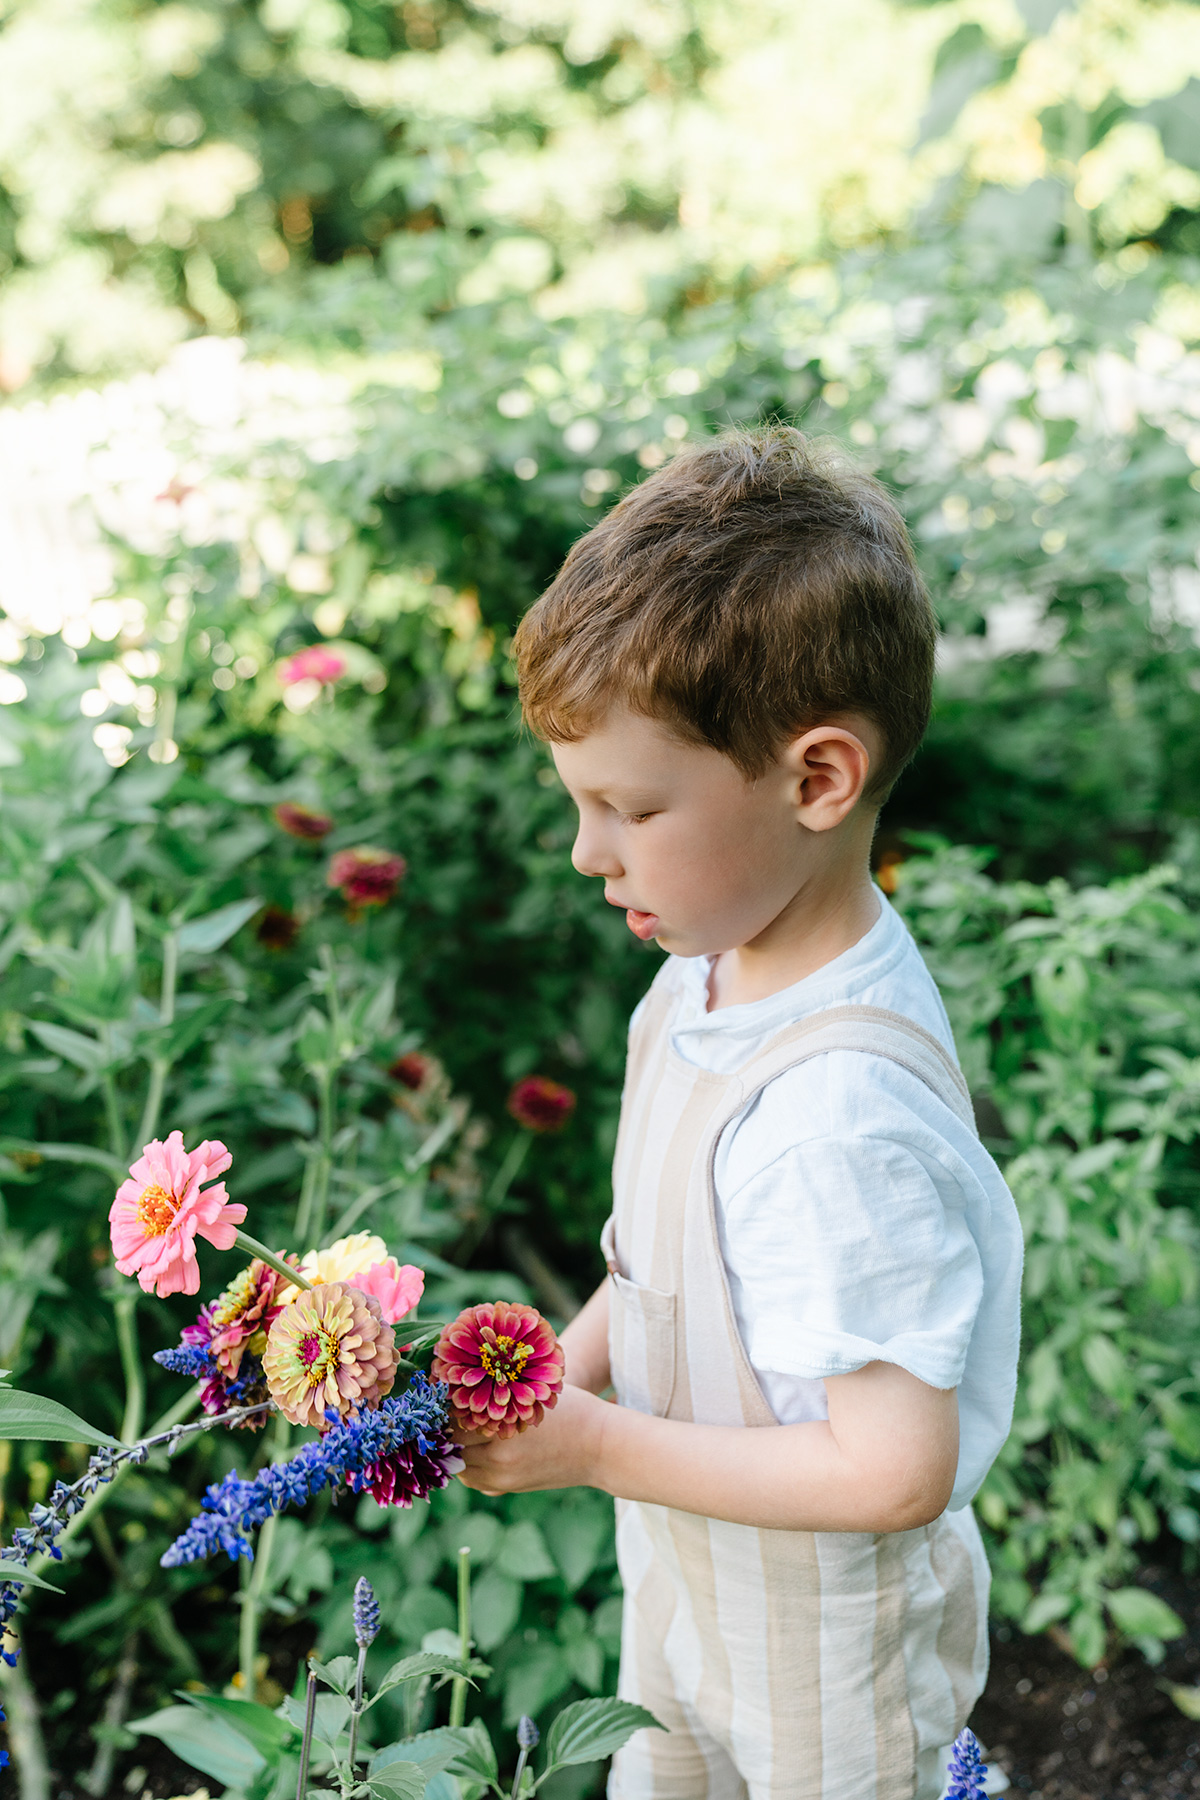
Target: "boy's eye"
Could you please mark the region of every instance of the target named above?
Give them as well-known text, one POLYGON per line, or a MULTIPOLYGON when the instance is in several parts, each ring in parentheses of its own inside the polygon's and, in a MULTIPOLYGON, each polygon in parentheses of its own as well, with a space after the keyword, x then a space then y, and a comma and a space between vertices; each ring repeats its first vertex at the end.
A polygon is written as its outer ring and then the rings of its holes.
POLYGON ((642 813, 620 814, 620 822, 625 825, 638 824, 643 822, 653 815, 648 812, 642 813))

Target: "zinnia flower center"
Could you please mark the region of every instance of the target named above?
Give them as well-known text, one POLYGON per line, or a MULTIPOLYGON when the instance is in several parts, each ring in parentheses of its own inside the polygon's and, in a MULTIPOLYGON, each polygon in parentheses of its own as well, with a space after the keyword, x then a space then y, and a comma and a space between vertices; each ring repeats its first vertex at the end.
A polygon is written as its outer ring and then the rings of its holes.
POLYGON ((511 1336, 497 1335, 491 1343, 484 1341, 480 1348, 480 1360, 487 1373, 495 1379, 507 1384, 521 1377, 532 1353, 532 1346, 527 1343, 517 1343, 511 1336))
POLYGON ((336 1335, 326 1332, 314 1332, 307 1335, 300 1341, 299 1348, 300 1359, 305 1371, 309 1386, 318 1386, 337 1364, 340 1339, 336 1335))
POLYGON ((247 1309, 257 1289, 257 1278, 251 1269, 246 1269, 217 1300, 212 1314, 214 1325, 225 1326, 239 1318, 247 1309))
POLYGON ((174 1195, 156 1183, 146 1187, 140 1195, 137 1204, 137 1214, 139 1221, 144 1227, 147 1236, 159 1236, 169 1231, 174 1223, 178 1204, 174 1195))

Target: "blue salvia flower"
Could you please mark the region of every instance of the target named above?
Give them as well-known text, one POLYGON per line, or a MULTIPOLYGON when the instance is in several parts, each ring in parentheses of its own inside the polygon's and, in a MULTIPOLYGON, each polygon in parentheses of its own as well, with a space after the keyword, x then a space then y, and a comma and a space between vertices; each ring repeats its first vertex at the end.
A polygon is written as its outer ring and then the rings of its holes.
POLYGON ((372 1643, 380 1628, 380 1610, 371 1584, 366 1577, 360 1577, 355 1585, 353 1599, 353 1619, 356 1644, 364 1650, 372 1643))
POLYGON ((248 1481, 231 1472, 220 1483, 210 1485, 202 1502, 202 1511, 160 1559, 165 1568, 198 1561, 222 1549, 233 1560, 254 1557, 247 1533, 290 1505, 302 1505, 325 1488, 345 1484, 359 1492, 364 1471, 404 1445, 415 1442, 423 1453, 434 1454, 447 1449, 444 1431, 447 1412, 446 1387, 417 1374, 402 1395, 386 1397, 377 1408, 341 1420, 332 1408, 326 1413, 330 1426, 320 1440, 303 1445, 289 1460, 269 1465, 248 1481))
POLYGON ((540 1733, 533 1719, 527 1715, 522 1715, 517 1725, 517 1740, 519 1748, 526 1752, 537 1747, 540 1740, 540 1733))
POLYGON ((965 1728, 953 1745, 948 1771, 950 1781, 943 1800, 984 1800, 986 1770, 979 1741, 969 1728, 965 1728))

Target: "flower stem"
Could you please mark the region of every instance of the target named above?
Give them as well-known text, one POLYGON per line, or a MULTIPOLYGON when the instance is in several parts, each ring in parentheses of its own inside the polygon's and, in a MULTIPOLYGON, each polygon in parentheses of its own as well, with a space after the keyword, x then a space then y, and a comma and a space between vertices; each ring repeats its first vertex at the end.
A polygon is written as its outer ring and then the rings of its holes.
POLYGON ((354 1695, 351 1713, 349 1735, 348 1762, 352 1781, 357 1751, 357 1741, 362 1708, 365 1666, 367 1648, 366 1644, 360 1644, 358 1654, 354 1695))
MULTIPOLYGON (((465 1664, 469 1662, 471 1647, 470 1570, 470 1547, 462 1546, 458 1554, 458 1621, 460 1645, 460 1660, 465 1664)), ((454 1677, 452 1688, 449 1723, 453 1728, 464 1725, 468 1678, 463 1675, 454 1677)))
POLYGON ((297 1800, 306 1800, 309 1766, 315 1722, 315 1711, 317 1692, 317 1676, 310 1668, 307 1680, 305 1717, 302 1739, 297 1784, 297 1800))
POLYGON ((303 1290, 308 1290, 312 1284, 295 1269, 290 1266, 259 1241, 246 1233, 239 1231, 235 1239, 234 1247, 256 1259, 260 1260, 295 1286, 303 1290))
POLYGON ((529 1152, 533 1139, 532 1134, 526 1131, 517 1131, 486 1193, 484 1204, 485 1209, 496 1208, 505 1199, 529 1152))
MULTIPOLYGON (((256 1553, 252 1565, 243 1561, 241 1565, 246 1574, 241 1594, 241 1618, 239 1628, 239 1664, 243 1697, 253 1702, 257 1697, 257 1665, 259 1628, 263 1598, 269 1571, 274 1538, 279 1516, 273 1513, 261 1526, 256 1553)), ((288 1421, 281 1415, 277 1415, 268 1461, 285 1452, 289 1435, 288 1421)))
POLYGON ((520 1792, 522 1778, 529 1755, 528 1747, 521 1746, 512 1784, 510 1800, 517 1800, 520 1792))
POLYGON ((136 1318, 137 1288, 133 1281, 123 1281, 114 1299, 115 1321, 126 1391, 126 1400, 120 1435, 124 1444, 131 1445, 137 1440, 143 1425, 145 1397, 144 1376, 138 1353, 136 1318))
POLYGON ((326 1068, 318 1076, 320 1139, 321 1146, 315 1165, 312 1201, 312 1217, 307 1247, 319 1248, 324 1231, 332 1167, 332 1143, 334 1124, 333 1070, 326 1068))

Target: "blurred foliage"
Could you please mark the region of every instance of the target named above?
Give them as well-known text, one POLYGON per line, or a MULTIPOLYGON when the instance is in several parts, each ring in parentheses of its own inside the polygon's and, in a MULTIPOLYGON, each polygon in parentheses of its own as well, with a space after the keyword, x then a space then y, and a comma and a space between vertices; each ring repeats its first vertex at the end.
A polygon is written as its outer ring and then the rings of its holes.
MULTIPOLYGON (((362 1224, 429 1269, 435 1305, 521 1289, 531 1249, 583 1294, 595 1279, 628 1016, 655 963, 568 864, 571 811, 543 750, 516 731, 510 631, 577 535, 633 480, 721 424, 780 414, 843 438, 902 498, 945 630, 934 729, 886 811, 878 848, 946 996, 1029 1240, 1025 1362, 1016 1431, 982 1497, 1002 1610, 1031 1629, 1062 1625, 1085 1661, 1124 1635, 1152 1654, 1175 1627, 1135 1582, 1138 1554, 1158 1537, 1187 1559, 1197 1535, 1196 858, 1193 842, 1200 736, 1199 8, 1177 1, 750 4, 271 0, 208 7, 27 0, 0 15, 0 381, 16 398, 0 412, 0 996, 4 1046, 0 1361, 114 1428, 124 1409, 104 1244, 113 1173, 149 1118, 227 1140, 254 1231, 282 1243, 304 1182, 328 1189, 330 1231, 362 1224), (570 1128, 536 1144, 509 1192, 508 1086, 536 1070, 580 1094, 570 1128), (325 882, 328 855, 361 844, 405 855, 400 897, 352 922, 325 882), (334 819, 321 845, 285 836, 271 811, 290 800, 334 819), (414 1097, 385 1072, 416 1045, 446 1069, 414 1097), (316 643, 343 661, 337 681, 290 680, 289 658, 316 643)), ((303 1651, 347 1649, 346 1580, 368 1570, 385 1603, 381 1657, 450 1627, 457 1545, 476 1550, 476 1614, 495 1721, 612 1685, 618 1611, 607 1504, 592 1494, 488 1502, 454 1488, 412 1515, 322 1513, 281 1525, 267 1583, 269 1678, 288 1686, 303 1651)), ((219 1689, 236 1663, 231 1571, 154 1567, 204 1483, 257 1447, 238 1440, 134 1473, 113 1496, 62 1602, 38 1602, 27 1634, 56 1754, 77 1759, 84 1726, 140 1755, 99 1712, 132 1641, 140 1707, 189 1678, 219 1689)), ((29 1447, 6 1470, 6 1519, 20 1516, 71 1453, 29 1447)), ((144 1353, 174 1336, 185 1309, 140 1302, 144 1353)), ((151 1369, 150 1416, 173 1392, 151 1369)))

